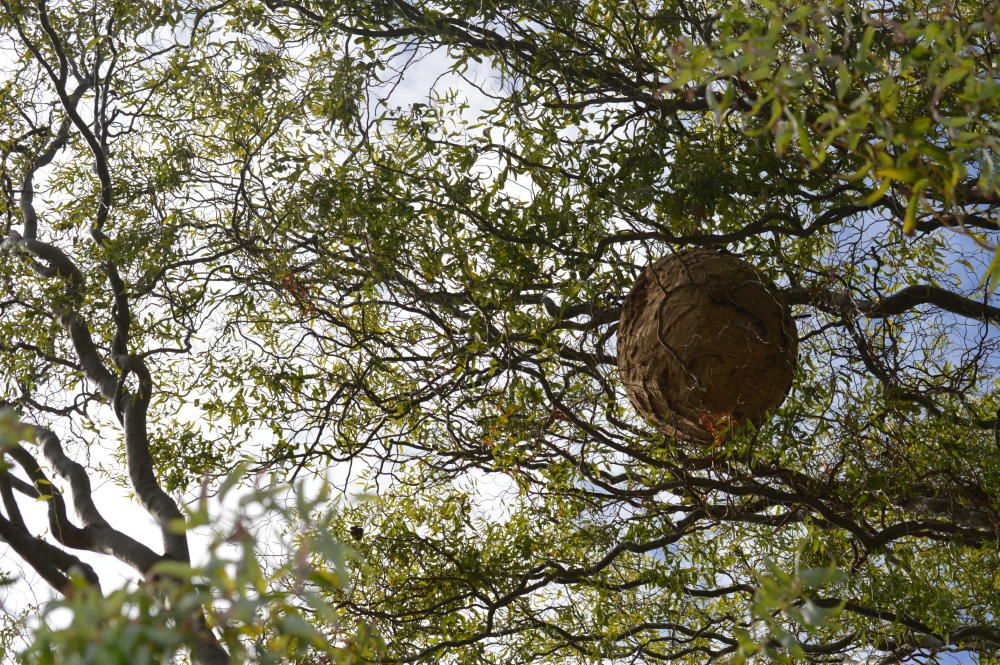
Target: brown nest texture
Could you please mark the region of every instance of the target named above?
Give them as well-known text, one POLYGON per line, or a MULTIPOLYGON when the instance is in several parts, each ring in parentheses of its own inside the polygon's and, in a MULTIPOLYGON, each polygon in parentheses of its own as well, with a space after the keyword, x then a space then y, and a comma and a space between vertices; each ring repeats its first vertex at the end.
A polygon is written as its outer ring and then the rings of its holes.
POLYGON ((776 296, 776 287, 745 262, 729 254, 707 249, 690 249, 668 255, 645 269, 625 300, 618 332, 617 350, 619 370, 631 403, 646 420, 668 435, 695 441, 715 441, 732 427, 747 423, 760 424, 767 412, 781 404, 790 389, 796 364, 797 332, 788 308, 776 296))

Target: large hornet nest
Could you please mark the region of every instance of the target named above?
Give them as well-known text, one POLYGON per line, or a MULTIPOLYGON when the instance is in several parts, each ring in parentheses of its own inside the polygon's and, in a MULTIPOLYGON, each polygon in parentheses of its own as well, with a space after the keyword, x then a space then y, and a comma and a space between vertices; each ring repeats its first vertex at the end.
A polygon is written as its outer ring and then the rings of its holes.
POLYGON ((732 428, 748 422, 760 425, 767 412, 781 404, 790 389, 796 364, 797 332, 788 308, 776 296, 776 287, 745 262, 729 254, 707 249, 687 249, 664 257, 644 270, 624 302, 618 333, 618 367, 631 403, 646 420, 668 435, 699 442, 714 442, 732 428))

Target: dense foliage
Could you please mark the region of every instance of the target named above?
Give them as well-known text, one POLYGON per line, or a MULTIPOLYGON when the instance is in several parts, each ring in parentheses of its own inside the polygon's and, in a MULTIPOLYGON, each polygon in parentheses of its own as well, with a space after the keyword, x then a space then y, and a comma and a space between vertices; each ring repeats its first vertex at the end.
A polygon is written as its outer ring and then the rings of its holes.
POLYGON ((986 660, 1000 648, 1000 390, 1000 309, 992 300, 999 272, 998 4, 983 0, 542 1, 378 0, 103 2, 0 0, 0 211, 5 253, 0 269, 0 385, 5 406, 0 531, 13 573, 33 572, 65 596, 69 622, 27 623, 25 662, 127 662, 139 652, 153 662, 187 652, 196 662, 577 662, 840 661, 915 662, 958 651, 986 660), (644 265, 669 252, 695 245, 732 251, 777 284, 799 330, 798 371, 790 396, 768 421, 699 446, 661 435, 635 415, 616 374, 615 332, 622 301, 644 265), (282 525, 279 534, 217 524, 215 554, 191 552, 185 527, 212 525, 203 496, 244 477, 246 501, 282 525), (142 543, 92 496, 94 483, 109 477, 127 486, 161 528, 163 544, 142 543), (279 501, 259 487, 263 477, 338 487, 348 497, 279 501), (132 565, 143 585, 101 594, 98 554, 132 565), (49 529, 20 508, 43 501, 49 529))

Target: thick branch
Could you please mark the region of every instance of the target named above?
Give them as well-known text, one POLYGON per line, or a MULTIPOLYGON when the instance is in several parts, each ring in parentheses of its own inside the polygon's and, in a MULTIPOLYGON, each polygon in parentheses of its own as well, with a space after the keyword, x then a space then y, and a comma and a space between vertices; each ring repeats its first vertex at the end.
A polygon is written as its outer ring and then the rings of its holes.
POLYGON ((950 631, 946 635, 940 634, 925 623, 903 614, 887 610, 868 607, 856 601, 832 597, 813 600, 820 607, 842 607, 845 611, 880 620, 900 624, 917 633, 935 638, 945 644, 952 644, 960 646, 973 646, 982 645, 992 649, 1000 646, 1000 633, 995 626, 979 625, 966 626, 950 631))
MULTIPOLYGON (((178 533, 171 523, 184 518, 175 502, 162 490, 155 477, 152 458, 149 452, 146 416, 152 385, 149 372, 142 357, 128 354, 128 347, 131 313, 124 282, 115 264, 109 259, 104 266, 114 299, 113 314, 115 333, 111 350, 112 358, 125 376, 129 373, 135 373, 141 381, 137 393, 127 398, 124 413, 125 438, 130 478, 142 505, 160 522, 166 554, 180 561, 190 561, 185 532, 178 533)), ((105 147, 78 113, 77 102, 66 89, 65 76, 57 76, 51 67, 46 67, 64 109, 74 126, 90 147, 95 161, 95 169, 100 182, 100 203, 90 231, 98 246, 105 247, 109 241, 103 230, 112 203, 112 185, 105 147)), ((78 319, 70 319, 64 324, 70 330, 82 361, 91 367, 103 394, 117 404, 121 392, 119 381, 112 381, 109 375, 96 366, 88 344, 90 334, 78 319), (90 362, 84 359, 85 354, 90 358, 90 362)), ((38 1, 41 25, 62 63, 64 59, 60 38, 48 20, 44 2, 38 1)))
POLYGON ((33 457, 25 450, 17 445, 8 451, 34 482, 36 490, 49 497, 48 502, 50 528, 59 541, 69 547, 112 555, 145 575, 162 557, 140 542, 111 527, 99 512, 93 502, 89 478, 81 465, 72 461, 65 455, 55 434, 44 428, 35 428, 37 441, 59 475, 70 482, 75 509, 85 524, 83 528, 75 526, 68 518, 62 493, 46 477, 33 457))
POLYGON ((34 537, 25 529, 20 528, 0 516, 0 537, 49 584, 61 593, 66 594, 71 592, 72 587, 68 574, 75 569, 91 584, 100 591, 99 579, 92 567, 70 554, 39 538, 34 537))
MULTIPOLYGON (((84 278, 81 272, 63 251, 51 244, 39 241, 30 237, 23 237, 16 231, 12 229, 2 245, 5 250, 15 250, 42 262, 32 261, 32 267, 37 273, 47 278, 62 277, 69 281, 69 293, 74 299, 79 295, 84 285, 84 278)), ((25 218, 25 229, 29 228, 27 218, 25 218)))
POLYGON ((70 122, 67 118, 61 124, 54 138, 29 164, 22 178, 21 189, 19 201, 22 216, 24 223, 24 234, 26 238, 35 239, 37 232, 37 215, 33 205, 33 181, 35 172, 49 164, 58 152, 66 143, 69 137, 70 122))
MULTIPOLYGON (((189 562, 186 534, 175 534, 170 522, 184 518, 178 506, 160 487, 155 477, 152 458, 149 452, 146 416, 152 385, 149 372, 142 357, 127 354, 131 314, 124 283, 115 264, 107 260, 105 270, 114 297, 113 316, 116 331, 111 350, 112 358, 124 374, 120 380, 105 366, 87 325, 74 311, 58 310, 60 322, 69 333, 86 376, 96 384, 104 397, 114 402, 120 396, 122 380, 131 372, 139 377, 140 385, 137 394, 125 397, 124 427, 130 477, 140 501, 161 526, 167 556, 189 562)), ((90 231, 96 243, 103 247, 109 240, 102 230, 110 209, 112 195, 110 174, 105 149, 76 109, 85 86, 70 93, 66 87, 66 63, 61 40, 48 19, 44 1, 36 4, 42 28, 59 58, 59 71, 46 62, 39 48, 21 32, 22 39, 47 72, 67 116, 92 150, 100 183, 100 204, 90 231)), ((82 282, 82 274, 64 253, 53 246, 34 239, 35 225, 31 225, 32 237, 24 239, 14 233, 8 244, 16 246, 47 262, 50 272, 68 276, 74 282, 82 282)), ((72 482, 75 477, 74 494, 78 489, 88 523, 96 529, 110 529, 92 506, 85 503, 89 500, 89 487, 79 483, 85 474, 76 470, 60 451, 56 437, 49 432, 45 437, 61 466, 72 482)), ((34 219, 30 185, 35 169, 26 173, 28 197, 22 197, 23 220, 28 228, 28 218, 34 219)), ((32 163, 47 163, 43 158, 32 163)))
POLYGON ((39 498, 45 501, 47 505, 49 526, 53 534, 60 543, 76 549, 89 549, 89 538, 85 531, 74 524, 69 520, 63 496, 59 489, 50 482, 33 456, 26 450, 17 444, 6 449, 7 454, 16 461, 30 478, 39 494, 39 498))
POLYGON ((155 476, 153 460, 149 450, 148 434, 146 420, 152 385, 151 377, 144 361, 139 356, 123 356, 115 359, 124 372, 134 372, 139 377, 139 386, 136 392, 125 399, 124 417, 125 441, 130 479, 138 497, 146 509, 160 524, 166 555, 179 561, 190 562, 186 534, 183 529, 179 530, 172 523, 185 519, 176 503, 160 486, 155 476))
POLYGON ((101 359, 100 353, 92 338, 87 324, 74 312, 65 312, 59 318, 60 323, 69 334, 85 375, 96 384, 102 395, 109 400, 114 400, 117 384, 117 378, 105 365, 101 359))
POLYGON ((66 574, 55 565, 48 556, 43 541, 16 527, 4 518, 0 518, 0 537, 52 587, 63 593, 70 588, 70 581, 66 574))
POLYGON ((14 526, 19 528, 26 529, 26 525, 14 495, 10 475, 6 469, 0 472, 0 493, 6 512, 14 526))
POLYGON ((832 313, 853 312, 869 318, 881 318, 902 313, 921 305, 928 304, 958 315, 981 320, 1000 326, 1000 307, 992 306, 986 303, 970 299, 936 286, 925 284, 906 287, 891 295, 881 298, 876 301, 855 298, 849 293, 829 291, 822 289, 788 289, 783 292, 785 303, 810 305, 832 313))

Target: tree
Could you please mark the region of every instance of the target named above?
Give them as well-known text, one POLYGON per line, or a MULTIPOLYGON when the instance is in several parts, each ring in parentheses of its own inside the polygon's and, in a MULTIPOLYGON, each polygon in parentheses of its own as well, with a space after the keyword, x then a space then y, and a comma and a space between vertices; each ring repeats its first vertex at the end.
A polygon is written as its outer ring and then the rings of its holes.
POLYGON ((45 663, 96 642, 129 661, 139 643, 156 659, 188 648, 197 662, 350 659, 392 662, 687 662, 763 660, 909 662, 963 650, 987 658, 997 650, 1000 425, 996 236, 998 227, 996 28, 1000 7, 990 2, 695 2, 227 1, 94 4, 3 1, 5 76, 0 101, 5 249, 0 349, 7 416, 0 538, 66 599, 75 621, 37 633, 25 660, 45 663), (798 370, 789 399, 766 420, 701 445, 655 432, 627 402, 615 368, 615 331, 623 300, 644 265, 688 246, 726 249, 774 281, 798 321, 798 370), (243 545, 236 582, 219 556, 193 568, 184 527, 209 522, 204 504, 182 511, 191 498, 240 479, 233 460, 248 459, 247 477, 342 473, 346 489, 367 486, 371 501, 262 501, 300 542, 290 555, 265 557, 251 533, 216 532, 243 545), (162 528, 162 550, 134 540, 93 502, 87 454, 101 449, 118 455, 114 469, 162 528), (97 572, 71 549, 110 555, 133 566, 146 586, 101 597, 97 572), (25 499, 45 500, 50 532, 39 539, 18 508, 25 499), (425 98, 399 100, 428 71, 440 78, 425 98), (67 515, 68 491, 82 527, 67 515))

